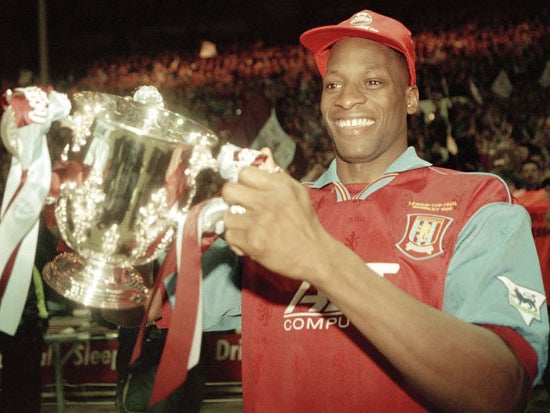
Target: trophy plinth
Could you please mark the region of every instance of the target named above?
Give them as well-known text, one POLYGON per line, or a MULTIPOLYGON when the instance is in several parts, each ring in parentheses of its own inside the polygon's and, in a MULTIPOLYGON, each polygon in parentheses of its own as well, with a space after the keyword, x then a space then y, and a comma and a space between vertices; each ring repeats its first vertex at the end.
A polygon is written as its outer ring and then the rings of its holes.
POLYGON ((90 307, 112 309, 128 309, 144 304, 149 292, 141 275, 131 267, 120 268, 103 262, 85 261, 76 253, 65 252, 59 255, 51 262, 46 265, 43 272, 44 277, 50 286, 67 298, 90 307))

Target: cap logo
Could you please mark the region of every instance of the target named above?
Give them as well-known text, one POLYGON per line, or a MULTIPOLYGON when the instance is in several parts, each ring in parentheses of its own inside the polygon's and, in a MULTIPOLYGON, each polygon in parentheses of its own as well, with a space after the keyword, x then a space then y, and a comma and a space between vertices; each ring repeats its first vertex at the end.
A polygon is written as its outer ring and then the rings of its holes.
POLYGON ((373 20, 372 16, 368 13, 364 12, 360 12, 360 13, 355 14, 350 21, 350 24, 354 26, 358 26, 367 27, 371 25, 373 20))

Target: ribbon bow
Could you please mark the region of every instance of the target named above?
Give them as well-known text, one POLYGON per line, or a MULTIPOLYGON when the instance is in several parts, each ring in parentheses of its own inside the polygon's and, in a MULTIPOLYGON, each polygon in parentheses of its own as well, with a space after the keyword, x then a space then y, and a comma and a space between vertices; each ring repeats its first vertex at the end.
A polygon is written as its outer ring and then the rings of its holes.
POLYGON ((49 87, 42 88, 34 86, 7 91, 5 102, 6 107, 0 123, 0 133, 5 147, 13 155, 0 211, 0 239, 2 243, 0 250, 0 330, 12 336, 17 329, 26 299, 31 279, 37 243, 39 216, 50 188, 51 172, 50 158, 46 140, 46 135, 53 121, 64 118, 69 114, 71 105, 66 95, 55 92, 49 87))

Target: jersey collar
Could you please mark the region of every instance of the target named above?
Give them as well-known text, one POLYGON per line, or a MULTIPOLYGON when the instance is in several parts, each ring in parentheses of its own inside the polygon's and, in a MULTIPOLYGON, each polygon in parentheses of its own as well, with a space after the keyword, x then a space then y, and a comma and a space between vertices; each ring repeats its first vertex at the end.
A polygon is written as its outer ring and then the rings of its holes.
MULTIPOLYGON (((432 164, 420 158, 416 153, 415 149, 411 146, 406 149, 386 170, 383 175, 389 174, 393 174, 415 169, 431 166, 432 164)), ((312 187, 318 189, 334 182, 341 182, 337 175, 336 160, 333 160, 326 171, 321 175, 317 181, 313 183, 312 187)))

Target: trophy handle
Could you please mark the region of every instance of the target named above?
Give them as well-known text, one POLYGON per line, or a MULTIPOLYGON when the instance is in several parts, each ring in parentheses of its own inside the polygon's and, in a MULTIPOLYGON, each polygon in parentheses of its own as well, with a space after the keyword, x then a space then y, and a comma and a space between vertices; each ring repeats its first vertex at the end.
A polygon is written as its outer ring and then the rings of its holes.
MULTIPOLYGON (((241 148, 232 144, 226 144, 221 147, 216 160, 215 168, 223 179, 232 182, 237 182, 239 171, 244 167, 253 165, 272 173, 278 172, 280 167, 271 168, 266 166, 267 155, 257 150, 245 148, 241 148)), ((234 214, 243 214, 247 211, 240 205, 229 205, 220 197, 216 197, 209 200, 203 208, 199 218, 199 228, 201 228, 203 234, 214 233, 220 236, 225 230, 223 220, 224 215, 229 211, 234 214)))

